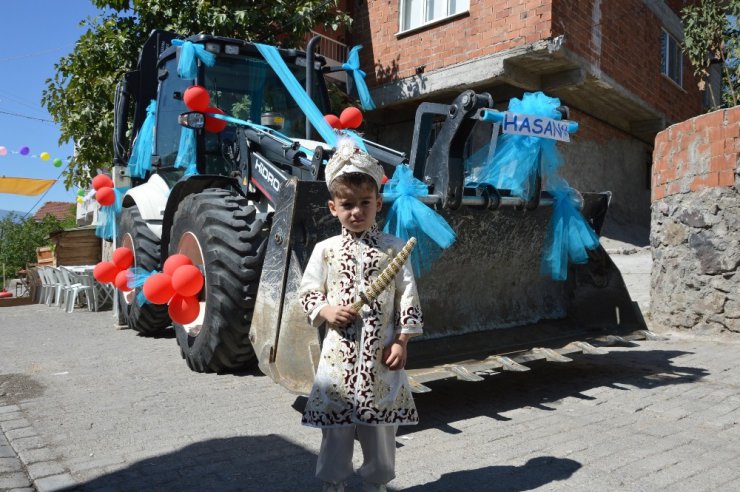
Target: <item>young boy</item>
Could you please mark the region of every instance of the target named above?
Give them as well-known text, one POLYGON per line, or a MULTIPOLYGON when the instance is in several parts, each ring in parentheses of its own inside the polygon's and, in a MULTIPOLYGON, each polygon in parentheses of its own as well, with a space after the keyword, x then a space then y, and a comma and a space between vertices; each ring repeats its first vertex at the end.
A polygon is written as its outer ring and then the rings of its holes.
POLYGON ((404 245, 404 241, 379 231, 374 219, 382 204, 379 190, 384 171, 374 158, 355 148, 351 142, 343 142, 327 164, 325 174, 330 193, 329 210, 342 224, 342 234, 317 243, 306 268, 299 291, 300 301, 313 326, 329 323, 313 387, 308 399, 302 422, 306 425, 321 428, 323 437, 318 458, 316 476, 323 481, 325 491, 344 491, 344 483, 352 474, 352 458, 355 434, 360 442, 365 460, 359 471, 365 491, 386 491, 385 484, 395 477, 395 435, 398 425, 418 424, 418 417, 404 367, 406 362, 408 338, 422 333, 423 322, 411 266, 405 265, 387 289, 374 301, 355 314, 348 308, 392 260, 404 245))

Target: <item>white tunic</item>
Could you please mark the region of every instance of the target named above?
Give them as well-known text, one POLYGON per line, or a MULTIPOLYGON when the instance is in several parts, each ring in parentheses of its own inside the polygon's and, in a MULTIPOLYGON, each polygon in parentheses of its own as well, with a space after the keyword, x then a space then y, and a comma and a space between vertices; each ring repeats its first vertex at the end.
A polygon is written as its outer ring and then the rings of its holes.
MULTIPOLYGON (((423 320, 412 270, 407 263, 386 290, 369 306, 364 306, 354 323, 343 329, 327 329, 313 387, 308 399, 302 422, 307 426, 328 427, 358 424, 375 425, 401 425, 418 423, 418 417, 405 371, 389 369, 382 360, 383 348, 391 344, 398 333, 415 335, 423 332, 423 320)), ((379 231, 375 225, 357 238, 347 230, 316 245, 306 268, 299 291, 300 301, 313 326, 319 326, 325 321, 317 314, 326 305, 349 305, 359 298, 359 293, 367 289, 405 244, 403 240, 379 231)))

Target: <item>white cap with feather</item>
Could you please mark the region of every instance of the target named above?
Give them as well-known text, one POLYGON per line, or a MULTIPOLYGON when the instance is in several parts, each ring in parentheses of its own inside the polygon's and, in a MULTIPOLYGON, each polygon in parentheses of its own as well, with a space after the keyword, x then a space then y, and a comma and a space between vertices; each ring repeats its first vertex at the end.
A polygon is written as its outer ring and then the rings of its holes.
POLYGON ((334 153, 327 163, 325 170, 325 175, 327 186, 339 176, 343 174, 352 173, 362 173, 370 175, 380 189, 385 171, 375 158, 358 148, 353 140, 349 138, 344 138, 338 142, 334 153))

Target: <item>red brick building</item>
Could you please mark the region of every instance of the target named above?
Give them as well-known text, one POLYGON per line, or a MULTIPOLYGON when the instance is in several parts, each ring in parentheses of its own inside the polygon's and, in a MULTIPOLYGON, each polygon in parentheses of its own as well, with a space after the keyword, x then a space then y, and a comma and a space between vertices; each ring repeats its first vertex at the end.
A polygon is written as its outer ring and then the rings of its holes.
POLYGON ((571 143, 560 147, 567 161, 563 174, 575 188, 585 191, 613 190, 614 194, 610 216, 612 223, 641 224, 647 233, 650 221, 650 169, 655 135, 666 127, 704 111, 702 95, 698 90, 689 64, 679 49, 683 37, 679 13, 687 1, 665 0, 348 0, 346 6, 355 21, 346 41, 351 45, 362 44, 361 63, 378 109, 366 115, 368 137, 395 148, 409 151, 416 106, 423 101, 450 102, 465 89, 491 93, 499 108, 505 108, 510 97, 520 97, 526 91, 543 91, 571 108, 571 118, 581 124, 571 143))

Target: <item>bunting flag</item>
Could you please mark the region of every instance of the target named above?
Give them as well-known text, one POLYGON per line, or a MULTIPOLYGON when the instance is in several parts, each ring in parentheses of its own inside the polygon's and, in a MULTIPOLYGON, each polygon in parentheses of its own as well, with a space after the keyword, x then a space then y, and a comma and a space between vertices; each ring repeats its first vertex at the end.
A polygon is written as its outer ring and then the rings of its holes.
POLYGON ((36 196, 45 192, 56 183, 56 180, 26 178, 0 177, 0 193, 12 194, 30 196, 36 196))

